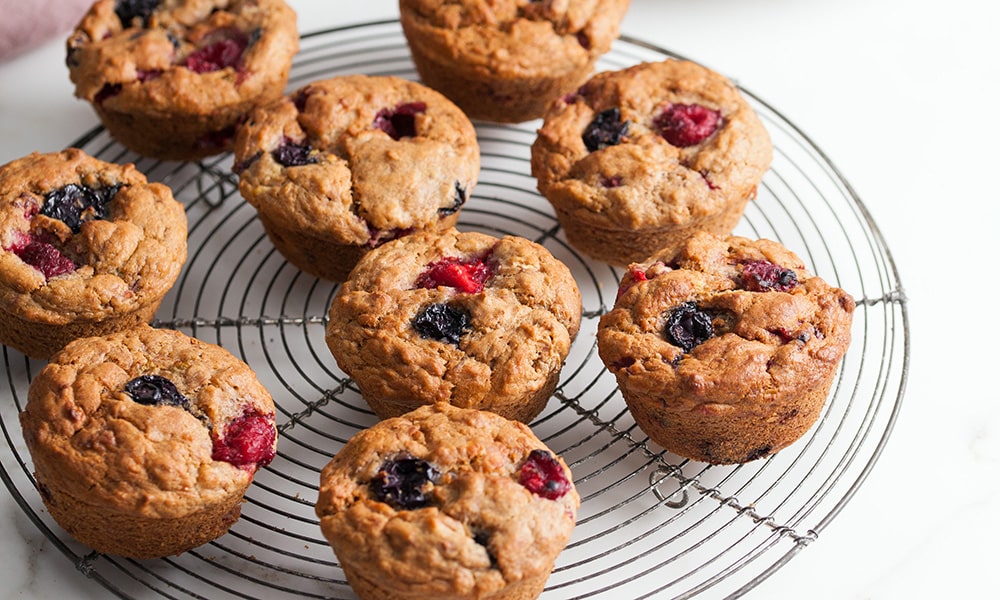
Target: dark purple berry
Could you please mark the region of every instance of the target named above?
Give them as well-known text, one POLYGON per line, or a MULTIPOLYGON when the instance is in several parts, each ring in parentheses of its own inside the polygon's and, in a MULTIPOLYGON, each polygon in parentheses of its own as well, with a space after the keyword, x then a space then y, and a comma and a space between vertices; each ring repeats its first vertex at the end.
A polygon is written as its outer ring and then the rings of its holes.
POLYGON ((173 382, 166 378, 158 375, 143 375, 132 380, 125 384, 125 391, 136 403, 153 406, 179 406, 187 410, 190 406, 190 402, 184 395, 179 392, 173 382))
POLYGON ((740 274, 741 282, 744 288, 750 291, 761 292, 773 290, 783 292, 789 291, 797 287, 798 283, 797 277, 794 271, 782 267, 766 260, 749 261, 744 264, 740 274))
POLYGON ((443 217, 451 215, 459 211, 463 207, 467 200, 467 191, 461 186, 459 182, 455 182, 455 195, 452 205, 438 209, 438 214, 443 217))
POLYGON ((660 133, 671 145, 678 147, 687 147, 700 143, 714 133, 721 126, 722 119, 720 111, 714 110, 698 104, 671 104, 659 115, 654 119, 653 123, 660 133))
POLYGON ((694 302, 687 302, 672 310, 667 317, 665 332, 666 339, 671 343, 682 348, 684 352, 688 352, 698 345, 708 340, 714 335, 711 317, 705 312, 699 309, 694 302))
POLYGON ((468 313, 461 309, 445 304, 433 304, 428 306, 415 316, 412 322, 414 329, 424 338, 448 342, 457 346, 462 335, 471 328, 471 318, 468 313))
POLYGON ((599 112, 586 128, 582 136, 584 143, 588 150, 592 152, 610 146, 618 145, 627 134, 629 125, 627 121, 623 122, 619 108, 615 107, 599 112))
POLYGON ((282 141, 281 145, 272 152, 272 156, 276 162, 286 167, 314 164, 318 162, 318 158, 313 154, 313 149, 309 144, 303 143, 297 143, 286 137, 282 141))
POLYGON ((118 0, 115 5, 115 12, 124 28, 130 28, 133 24, 133 20, 137 18, 141 18, 143 27, 148 26, 149 20, 151 15, 160 3, 160 0, 118 0))
POLYGON ((385 461, 369 484, 370 492, 375 499, 399 510, 414 510, 431 504, 427 494, 439 475, 438 469, 426 461, 408 456, 404 456, 385 461))
POLYGON ((521 466, 518 473, 518 482, 534 494, 550 500, 554 500, 563 497, 571 488, 571 483, 560 462, 548 451, 535 449, 531 452, 521 466))
POLYGON ((490 561, 491 567, 495 568, 498 564, 495 556, 491 550, 489 545, 492 537, 491 533, 487 531, 479 529, 473 529, 473 538, 476 543, 484 548, 486 551, 490 561))
POLYGON ((400 103, 393 109, 383 109, 378 112, 373 125, 387 134, 393 139, 397 141, 404 137, 416 137, 416 115, 424 113, 427 107, 425 102, 400 103))
POLYGON ((120 188, 120 185, 109 186, 96 189, 81 185, 70 184, 50 192, 45 197, 45 202, 40 210, 41 214, 63 222, 75 233, 79 232, 83 222, 87 220, 98 219, 103 219, 107 217, 109 204, 120 188))
POLYGON ((62 254, 59 249, 49 243, 32 238, 28 238, 22 243, 9 249, 24 262, 42 273, 47 280, 57 276, 73 272, 77 269, 77 265, 69 258, 62 254))

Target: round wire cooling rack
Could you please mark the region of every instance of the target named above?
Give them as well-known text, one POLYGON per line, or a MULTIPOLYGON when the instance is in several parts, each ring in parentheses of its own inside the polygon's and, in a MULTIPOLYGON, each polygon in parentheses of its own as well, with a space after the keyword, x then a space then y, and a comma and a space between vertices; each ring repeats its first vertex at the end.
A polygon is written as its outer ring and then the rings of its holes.
MULTIPOLYGON (((570 464, 583 501, 574 535, 548 582, 543 598, 644 598, 737 597, 752 588, 817 539, 866 479, 888 439, 902 401, 908 368, 909 342, 906 302, 891 255, 871 217, 851 187, 813 142, 765 102, 743 89, 773 136, 775 160, 735 234, 775 239, 799 254, 811 271, 851 293, 857 300, 852 341, 820 420, 801 440, 770 458, 738 466, 710 466, 681 459, 652 444, 636 426, 596 352, 596 321, 613 303, 620 271, 585 259, 568 245, 547 202, 537 194, 528 161, 537 123, 508 126, 476 123, 483 157, 480 181, 460 216, 459 229, 521 236, 541 243, 570 267, 584 296, 584 320, 553 398, 531 428, 570 464)), ((269 243, 252 208, 239 197, 230 154, 195 163, 156 162, 127 152, 99 127, 72 144, 109 162, 132 162, 151 179, 168 184, 186 208, 189 221, 189 259, 175 287, 161 305, 155 325, 178 329, 226 348, 251 365, 278 404, 279 452, 272 465, 260 471, 248 492, 241 519, 226 536, 179 556, 144 562, 95 553, 73 541, 48 516, 37 493, 18 421, 31 377, 43 365, 3 347, 3 366, 9 383, 0 390, 0 426, 11 453, 3 452, 0 476, 25 515, 71 560, 64 577, 77 577, 71 566, 118 596, 129 598, 355 598, 321 533, 313 509, 321 469, 353 433, 377 422, 351 380, 338 370, 324 342, 325 319, 336 285, 307 276, 285 262, 269 243)), ((313 80, 353 73, 392 75, 418 79, 398 23, 385 21, 306 34, 292 69, 290 90, 313 80)), ((680 57, 668 51, 623 35, 598 65, 598 70, 619 69, 638 62, 680 57)))

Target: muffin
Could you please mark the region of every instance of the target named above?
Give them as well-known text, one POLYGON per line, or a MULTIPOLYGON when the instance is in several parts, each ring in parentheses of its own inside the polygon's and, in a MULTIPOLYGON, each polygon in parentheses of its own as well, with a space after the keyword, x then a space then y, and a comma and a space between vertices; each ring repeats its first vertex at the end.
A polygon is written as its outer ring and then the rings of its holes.
POLYGON ((395 600, 432 598, 510 600, 538 598, 560 552, 564 549, 573 531, 580 500, 565 462, 546 447, 524 424, 487 412, 439 404, 424 406, 408 414, 383 421, 351 438, 322 471, 316 509, 322 532, 331 545, 352 589, 364 600, 379 599, 395 600))
POLYGON ((56 354, 31 382, 20 421, 42 499, 54 520, 77 540, 100 552, 142 559, 178 554, 223 535, 238 518, 243 497, 257 470, 274 459, 276 443, 274 402, 250 368, 224 349, 177 332, 144 326, 107 336, 78 339, 56 354))
POLYGON ((629 267, 623 278, 615 306, 598 323, 598 349, 601 360, 615 376, 626 403, 638 426, 657 444, 682 457, 714 464, 743 463, 771 455, 799 439, 819 418, 840 362, 849 345, 854 302, 847 293, 810 274, 796 255, 776 242, 698 233, 675 254, 663 254, 629 267))
POLYGON ((726 236, 733 231, 772 160, 772 146, 769 135, 755 112, 732 83, 720 75, 694 63, 675 59, 652 63, 643 63, 618 71, 602 72, 551 106, 531 148, 531 170, 540 191, 552 205, 570 244, 595 259, 623 267, 656 254, 676 252, 685 239, 698 229, 726 236))
POLYGON ((0 342, 35 358, 45 359, 74 338, 112 333, 151 320, 168 290, 172 287, 187 256, 187 219, 183 208, 166 185, 149 182, 132 164, 118 165, 98 160, 77 149, 68 149, 57 153, 31 154, 0 167, 0 342))
POLYGON ((165 160, 194 160, 231 150, 236 126, 255 104, 272 100, 283 95, 293 57, 298 50, 297 15, 283 0, 98 0, 67 39, 67 64, 77 97, 90 103, 111 136, 129 149, 142 155, 165 160))
POLYGON ((608 52, 619 35, 620 24, 629 6, 629 0, 595 0, 588 2, 528 2, 524 0, 399 0, 400 20, 417 70, 423 82, 448 96, 472 118, 503 123, 515 123, 541 118, 550 102, 563 94, 573 90, 591 74, 599 57, 608 52))
POLYGON ((381 419, 400 415, 423 405, 441 402, 496 412, 507 418, 528 422, 543 410, 559 380, 560 370, 580 326, 581 294, 568 268, 541 245, 516 236, 494 237, 482 233, 451 230, 438 234, 416 234, 388 243, 366 255, 332 300, 325 339, 340 368, 354 379, 363 397, 381 419))
POLYGON ((293 93, 254 112, 247 123, 240 128, 235 149, 234 171, 240 175, 239 191, 255 209, 271 241, 290 263, 311 275, 342 282, 356 262, 368 251, 387 241, 418 231, 445 229, 454 225, 479 176, 480 156, 476 132, 466 115, 444 96, 421 84, 391 76, 350 75, 312 82, 293 93))

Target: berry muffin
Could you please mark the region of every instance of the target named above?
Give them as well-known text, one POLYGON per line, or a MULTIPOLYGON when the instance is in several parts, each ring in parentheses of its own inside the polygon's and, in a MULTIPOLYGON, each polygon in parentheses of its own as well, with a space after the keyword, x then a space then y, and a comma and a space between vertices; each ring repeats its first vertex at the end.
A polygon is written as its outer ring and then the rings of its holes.
POLYGON ((448 96, 472 118, 505 123, 517 123, 541 117, 550 102, 566 92, 573 90, 591 74, 598 58, 609 51, 614 40, 618 38, 620 24, 629 6, 629 0, 593 0, 586 2, 507 0, 399 0, 400 19, 416 68, 423 82, 448 96))
POLYGON ((151 320, 168 290, 172 287, 187 256, 187 219, 183 208, 166 185, 149 182, 132 164, 118 165, 98 160, 77 149, 68 149, 58 153, 32 154, 0 167, 0 342, 35 358, 45 359, 74 338, 111 333, 151 320))
POLYGON ((753 109, 729 80, 697 64, 676 59, 597 74, 575 92, 552 104, 531 148, 531 171, 538 181, 538 189, 551 203, 570 243, 591 257, 620 267, 644 260, 655 253, 672 253, 697 229, 727 236, 734 229, 772 160, 772 147, 769 135, 753 109))
POLYGON ((383 421, 353 436, 322 471, 316 510, 322 531, 331 545, 352 588, 362 600, 445 598, 458 599, 525 600, 539 597, 558 557, 572 535, 580 500, 565 462, 548 449, 525 425, 488 412, 437 404, 422 407, 402 416, 383 421))
POLYGON ((675 254, 660 255, 630 266, 623 277, 615 307, 600 319, 597 344, 601 359, 616 377, 625 402, 640 428, 656 443, 682 457, 714 464, 744 463, 773 454, 801 437, 819 417, 841 360, 849 346, 854 300, 845 292, 808 273, 797 256, 776 242, 698 233, 675 254))
POLYGON ((283 95, 293 57, 298 50, 297 15, 283 0, 98 0, 67 39, 67 64, 77 97, 90 102, 110 135, 129 149, 143 155, 163 160, 196 160, 231 149, 236 126, 255 104, 272 100, 283 95))
POLYGON ((238 518, 243 497, 256 472, 274 458, 276 446, 275 409, 270 396, 247 365, 223 349, 177 332, 144 326, 112 335, 76 340, 55 355, 30 383, 27 403, 20 419, 42 500, 57 523, 79 541, 101 552, 136 558, 152 558, 178 554, 223 535, 238 518))
POLYGON ((255 111, 238 133, 234 169, 240 176, 240 192, 255 209, 271 241, 289 262, 313 276, 342 282, 361 256, 384 242, 417 231, 435 231, 453 226, 480 173, 480 154, 475 130, 466 115, 444 96, 421 84, 390 76, 350 75, 312 82, 288 96, 255 111))
POLYGON ((379 417, 397 416, 425 404, 440 402, 492 411, 511 419, 528 422, 543 410, 559 380, 559 375, 581 321, 581 294, 568 268, 541 245, 516 236, 497 237, 452 229, 439 234, 415 234, 387 244, 368 254, 338 291, 331 305, 325 340, 341 369, 355 380, 362 395, 379 417))

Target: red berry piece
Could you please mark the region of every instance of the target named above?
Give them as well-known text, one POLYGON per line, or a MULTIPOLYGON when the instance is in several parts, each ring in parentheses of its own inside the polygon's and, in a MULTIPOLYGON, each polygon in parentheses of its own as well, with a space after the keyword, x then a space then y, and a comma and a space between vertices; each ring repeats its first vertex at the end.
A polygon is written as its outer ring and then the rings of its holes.
POLYGON ((700 143, 710 136, 721 126, 722 120, 720 112, 698 104, 671 104, 659 115, 654 119, 653 123, 663 137, 671 144, 678 147, 687 147, 700 143))
POLYGON ((430 505, 428 493, 439 476, 439 470, 429 462, 409 456, 402 456, 384 462, 369 484, 369 489, 372 495, 377 501, 386 503, 399 510, 413 510, 430 505))
POLYGON ((788 292, 798 286, 797 276, 794 271, 782 267, 766 260, 759 260, 745 263, 740 274, 741 283, 746 290, 757 292, 772 291, 788 292))
POLYGON ((42 273, 47 280, 57 276, 73 272, 77 269, 77 265, 54 246, 46 242, 27 237, 24 242, 9 249, 24 262, 42 273))
POLYGON ((412 325, 422 338, 448 342, 457 346, 462 335, 471 328, 471 318, 466 311, 446 304, 431 304, 418 313, 412 321, 412 325))
POLYGON ((269 464, 275 457, 276 430, 274 424, 273 417, 263 415, 249 408, 244 414, 230 423, 222 435, 213 440, 212 460, 227 462, 237 467, 254 469, 269 464))
POLYGON ((184 395, 179 392, 172 381, 164 377, 156 375, 144 375, 133 379, 125 384, 124 391, 136 402, 144 405, 157 406, 177 406, 186 409, 190 408, 190 402, 184 395))
POLYGON ((569 492, 571 485, 566 473, 559 461, 550 453, 544 450, 533 450, 521 466, 518 473, 518 482, 534 494, 550 500, 556 500, 569 492))
POLYGON ((710 339, 714 334, 711 317, 705 312, 699 309, 694 302, 687 302, 673 309, 668 315, 664 333, 666 338, 670 343, 683 349, 684 352, 688 352, 698 345, 710 339))
POLYGON ((628 270, 622 278, 617 293, 616 300, 620 298, 630 289, 640 282, 648 280, 646 272, 634 267, 628 270))
POLYGON ((486 282, 494 275, 494 270, 482 259, 476 259, 465 261, 456 257, 446 257, 430 264, 417 278, 415 284, 417 288, 433 289, 439 287, 450 287, 465 293, 478 293, 484 290, 486 282))
POLYGON ((585 129, 582 137, 585 145, 589 151, 593 152, 606 147, 620 144, 628 133, 629 123, 623 120, 618 106, 598 113, 585 129))
POLYGON ((211 37, 216 40, 190 53, 183 63, 189 69, 197 73, 204 73, 221 70, 230 67, 237 68, 244 53, 249 43, 249 37, 241 31, 234 29, 228 29, 220 32, 215 32, 211 37))
POLYGON ((404 137, 416 137, 416 115, 424 113, 427 108, 426 103, 422 102, 402 103, 393 109, 383 109, 378 112, 373 125, 387 134, 393 139, 397 141, 404 137))

